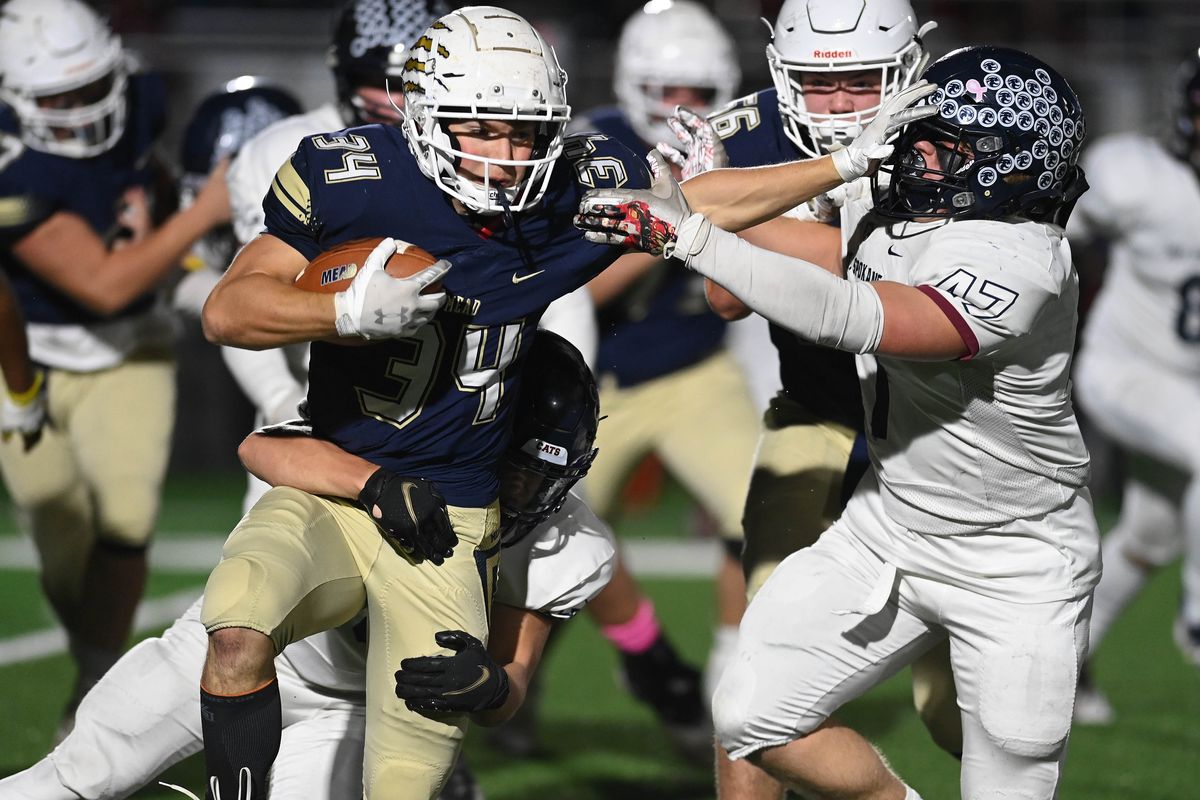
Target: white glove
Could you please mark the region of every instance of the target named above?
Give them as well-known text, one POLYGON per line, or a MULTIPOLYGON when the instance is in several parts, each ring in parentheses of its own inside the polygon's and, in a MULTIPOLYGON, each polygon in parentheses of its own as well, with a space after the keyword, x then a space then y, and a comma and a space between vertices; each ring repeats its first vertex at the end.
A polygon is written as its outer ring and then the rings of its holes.
POLYGON ((681 168, 682 181, 714 169, 729 167, 729 159, 721 140, 708 120, 685 106, 677 106, 674 115, 667 119, 667 124, 683 147, 683 151, 667 143, 659 143, 656 148, 673 164, 681 168))
POLYGON ((372 252, 347 289, 334 295, 336 331, 341 336, 358 336, 369 340, 410 337, 434 316, 446 300, 445 291, 422 296, 421 291, 444 276, 451 268, 450 262, 443 259, 408 278, 394 278, 384 270, 385 263, 399 249, 395 240, 389 237, 383 240, 372 252))
POLYGON ((579 211, 574 220, 576 227, 584 231, 585 239, 595 243, 628 247, 657 256, 670 257, 674 249, 677 228, 692 212, 664 157, 656 150, 651 150, 647 159, 653 177, 651 188, 647 190, 602 189, 589 191, 580 202, 579 211))
POLYGON ((29 451, 40 439, 43 427, 47 422, 45 371, 37 370, 32 387, 22 392, 5 392, 3 403, 0 407, 0 437, 6 443, 15 432, 21 435, 25 452, 29 451))
POLYGON ((847 183, 870 173, 878 162, 891 155, 894 146, 887 142, 900 128, 915 121, 936 114, 937 106, 925 105, 909 108, 912 104, 936 91, 937 85, 922 80, 899 92, 882 105, 874 118, 850 144, 832 154, 833 163, 840 177, 847 183))

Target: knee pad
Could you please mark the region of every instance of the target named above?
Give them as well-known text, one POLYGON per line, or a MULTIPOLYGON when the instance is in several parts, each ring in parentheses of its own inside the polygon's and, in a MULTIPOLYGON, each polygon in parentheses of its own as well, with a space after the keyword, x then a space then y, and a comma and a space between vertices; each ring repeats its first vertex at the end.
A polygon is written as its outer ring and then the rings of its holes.
POLYGON ((981 725, 989 739, 1001 750, 1017 756, 1040 759, 1052 757, 1065 746, 1071 725, 1078 665, 1071 631, 1052 626, 1038 625, 1009 630, 1007 640, 1011 645, 982 655, 978 706, 981 725))

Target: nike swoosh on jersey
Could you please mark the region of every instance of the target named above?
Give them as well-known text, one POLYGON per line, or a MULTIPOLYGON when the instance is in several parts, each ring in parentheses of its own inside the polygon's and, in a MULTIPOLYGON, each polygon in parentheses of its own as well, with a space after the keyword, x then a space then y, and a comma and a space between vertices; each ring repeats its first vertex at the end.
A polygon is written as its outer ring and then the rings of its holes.
POLYGON ((515 273, 512 274, 512 283, 517 284, 541 274, 546 271, 544 270, 545 269, 519 276, 515 273))
POLYGON ((490 677, 490 668, 484 666, 480 666, 481 676, 474 682, 467 686, 457 690, 447 691, 443 693, 445 696, 459 695, 467 693, 483 685, 490 677))
POLYGON ((893 245, 889 245, 887 252, 890 255, 896 257, 903 257, 900 253, 893 251, 893 245))

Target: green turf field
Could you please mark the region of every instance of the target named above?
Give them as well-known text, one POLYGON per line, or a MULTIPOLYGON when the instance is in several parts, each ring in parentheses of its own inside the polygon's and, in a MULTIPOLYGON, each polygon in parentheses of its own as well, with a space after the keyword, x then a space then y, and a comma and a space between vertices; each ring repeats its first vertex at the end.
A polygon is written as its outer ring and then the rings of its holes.
MULTIPOLYGON (((476 734, 466 748, 490 799, 599 798, 711 798, 711 768, 690 765, 675 755, 660 733, 652 716, 623 693, 614 682, 615 659, 589 620, 571 622, 545 664, 546 684, 543 732, 546 757, 517 763, 493 754, 476 734)), ((1170 640, 1170 625, 1179 591, 1179 571, 1173 568, 1157 578, 1110 634, 1096 666, 1099 679, 1120 713, 1116 727, 1075 730, 1061 797, 1084 800, 1177 800, 1195 796, 1200 773, 1200 674, 1185 665, 1170 640)), ((911 709, 906 673, 848 707, 843 716, 881 746, 897 770, 929 800, 957 798, 957 763, 931 745, 911 709)), ((0 776, 29 765, 45 752, 58 714, 72 681, 67 658, 60 654, 0 667, 0 776)), ((242 484, 239 476, 172 481, 164 507, 162 539, 229 528, 238 516, 242 484)), ((699 664, 707 651, 712 604, 708 586, 696 578, 648 578, 645 582, 669 631, 684 653, 699 664)), ((52 624, 32 571, 25 568, 0 568, 0 647, 14 636, 42 631, 52 624)), ((658 508, 619 526, 629 539, 668 535, 690 515, 677 491, 669 491, 658 508)), ((163 571, 153 577, 149 595, 160 597, 203 586, 204 572, 163 571)), ((164 779, 196 789, 202 785, 201 764, 194 758, 170 771, 164 779)), ((10 512, 0 505, 0 547, 14 542, 10 512)), ((178 800, 179 794, 148 788, 136 797, 178 800)))

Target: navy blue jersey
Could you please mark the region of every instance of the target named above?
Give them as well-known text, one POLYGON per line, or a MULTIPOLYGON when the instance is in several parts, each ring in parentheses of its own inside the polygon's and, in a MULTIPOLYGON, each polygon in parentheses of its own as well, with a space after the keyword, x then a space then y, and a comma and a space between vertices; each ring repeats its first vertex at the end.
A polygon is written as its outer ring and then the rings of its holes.
POLYGON ((349 451, 402 474, 423 477, 436 483, 450 504, 482 507, 496 498, 496 467, 510 437, 510 402, 517 390, 520 365, 531 343, 540 316, 551 301, 583 285, 621 254, 621 249, 587 242, 571 222, 584 192, 592 188, 649 187, 649 173, 641 159, 603 135, 569 136, 542 201, 535 209, 515 214, 507 226, 501 217, 486 218, 498 227, 481 232, 453 208, 449 197, 422 174, 399 128, 372 125, 306 138, 278 172, 264 201, 267 230, 310 259, 340 242, 367 237, 391 236, 417 245, 455 265, 442 282, 450 298, 435 318, 414 337, 359 347, 316 342, 311 350, 309 404, 315 431, 349 451))
MULTIPOLYGON (((863 428, 862 402, 853 354, 808 343, 784 328, 771 323, 770 336, 779 353, 781 382, 785 393, 819 419, 835 421, 861 432, 863 428)), ((737 100, 710 118, 722 139, 732 167, 750 167, 789 162, 805 157, 785 133, 775 90, 771 88, 737 100)))
POLYGON ((87 324, 144 311, 153 303, 152 293, 137 299, 117 314, 101 317, 32 274, 11 254, 11 246, 59 211, 73 213, 83 218, 108 243, 115 235, 119 201, 126 189, 141 185, 151 192, 153 183, 152 150, 165 124, 166 90, 159 76, 141 74, 132 76, 128 84, 126 128, 117 143, 105 153, 89 158, 73 158, 49 154, 26 147, 13 133, 17 124, 10 109, 5 108, 0 129, 10 132, 0 134, 0 264, 7 269, 27 321, 52 324, 87 324))
MULTIPOLYGON (((702 277, 675 261, 664 261, 597 312, 600 331, 597 365, 601 372, 614 374, 620 386, 632 386, 676 371, 702 360, 718 348, 724 336, 726 323, 709 309, 704 294, 702 277)), ((610 106, 587 114, 586 123, 637 152, 645 153, 653 146, 642 142, 619 109, 610 106)))

